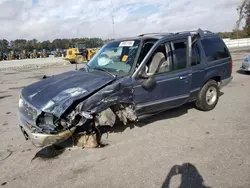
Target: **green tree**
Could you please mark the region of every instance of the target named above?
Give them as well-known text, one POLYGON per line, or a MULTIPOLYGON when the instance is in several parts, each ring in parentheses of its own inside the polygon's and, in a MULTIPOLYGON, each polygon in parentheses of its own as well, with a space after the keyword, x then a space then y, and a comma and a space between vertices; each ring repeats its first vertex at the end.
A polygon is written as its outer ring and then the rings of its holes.
POLYGON ((51 42, 48 40, 46 41, 41 42, 41 49, 51 50, 51 44, 50 46, 51 42))
POLYGON ((32 51, 34 49, 33 42, 32 40, 28 40, 26 44, 26 48, 24 48, 28 51, 32 51))
POLYGON ((9 43, 6 39, 2 39, 1 41, 0 39, 0 52, 5 52, 5 54, 8 50, 8 47, 9 43))
POLYGON ((237 38, 239 38, 239 34, 240 28, 241 23, 245 16, 245 8, 248 3, 249 0, 243 0, 242 4, 237 7, 237 10, 236 8, 239 17, 237 21, 236 22, 236 28, 237 38))
POLYGON ((26 43, 28 42, 24 39, 16 39, 13 43, 13 47, 12 45, 13 50, 24 50, 26 47, 26 43))

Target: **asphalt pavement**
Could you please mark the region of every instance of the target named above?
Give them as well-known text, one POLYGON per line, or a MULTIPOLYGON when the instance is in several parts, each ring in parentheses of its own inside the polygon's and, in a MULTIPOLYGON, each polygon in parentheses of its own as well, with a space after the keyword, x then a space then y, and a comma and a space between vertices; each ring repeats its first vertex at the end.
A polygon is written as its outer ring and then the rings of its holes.
POLYGON ((233 51, 233 81, 223 89, 218 104, 214 110, 209 112, 202 112, 195 109, 193 105, 188 104, 176 109, 168 111, 126 128, 122 127, 116 129, 114 133, 109 134, 107 139, 105 134, 103 139, 108 145, 102 148, 90 149, 73 148, 69 147, 65 149, 56 151, 51 148, 37 149, 29 142, 25 140, 18 126, 17 108, 19 92, 22 87, 40 80, 43 75, 51 75, 75 69, 74 64, 61 67, 0 71, 0 120, 0 185, 11 188, 15 187, 22 188, 32 187, 45 188, 51 187, 70 188, 88 187, 95 188, 118 188, 126 187, 137 188, 182 187, 245 188, 250 188, 250 104, 250 75, 238 71, 242 60, 250 51, 250 50, 233 51))

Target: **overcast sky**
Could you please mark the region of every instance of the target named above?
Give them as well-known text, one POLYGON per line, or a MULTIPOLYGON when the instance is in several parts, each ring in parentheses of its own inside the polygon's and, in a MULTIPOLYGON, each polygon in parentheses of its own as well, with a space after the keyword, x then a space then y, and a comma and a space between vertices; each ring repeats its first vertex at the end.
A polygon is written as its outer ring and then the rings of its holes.
MULTIPOLYGON (((112 5, 110 0, 0 0, 0 21, 1 25, 0 32, 0 38, 5 38, 9 40, 19 38, 30 39, 35 38, 39 40, 52 40, 56 38, 70 38, 77 37, 77 29, 78 31, 78 37, 92 37, 111 38, 113 35, 111 14, 112 16, 112 5)), ((113 11, 115 26, 115 37, 128 37, 142 33, 155 32, 173 32, 185 30, 190 30, 199 28, 211 30, 215 32, 220 31, 230 31, 234 28, 237 17, 236 7, 241 3, 241 0, 149 0, 113 0, 113 11)))

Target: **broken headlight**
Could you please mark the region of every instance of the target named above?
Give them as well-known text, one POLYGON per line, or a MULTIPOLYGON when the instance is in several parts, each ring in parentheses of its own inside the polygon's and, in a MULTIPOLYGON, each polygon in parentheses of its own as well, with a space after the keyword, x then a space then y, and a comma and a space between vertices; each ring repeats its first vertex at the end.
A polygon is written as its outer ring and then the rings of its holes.
POLYGON ((59 119, 53 115, 51 114, 46 113, 42 113, 37 119, 36 123, 38 127, 42 129, 45 132, 51 133, 60 131, 65 129, 64 126, 61 125, 62 121, 59 121, 59 119))

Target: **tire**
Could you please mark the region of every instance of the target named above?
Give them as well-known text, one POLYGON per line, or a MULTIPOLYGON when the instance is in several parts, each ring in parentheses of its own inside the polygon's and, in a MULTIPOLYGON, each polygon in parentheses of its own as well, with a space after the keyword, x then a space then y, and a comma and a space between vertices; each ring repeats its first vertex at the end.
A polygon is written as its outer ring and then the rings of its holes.
POLYGON ((220 94, 220 92, 218 84, 215 80, 209 80, 202 88, 199 93, 197 99, 196 103, 196 107, 200 110, 205 111, 210 111, 214 109, 218 102, 220 94))
POLYGON ((81 55, 77 55, 75 58, 75 62, 78 64, 82 64, 84 61, 84 57, 81 55))

